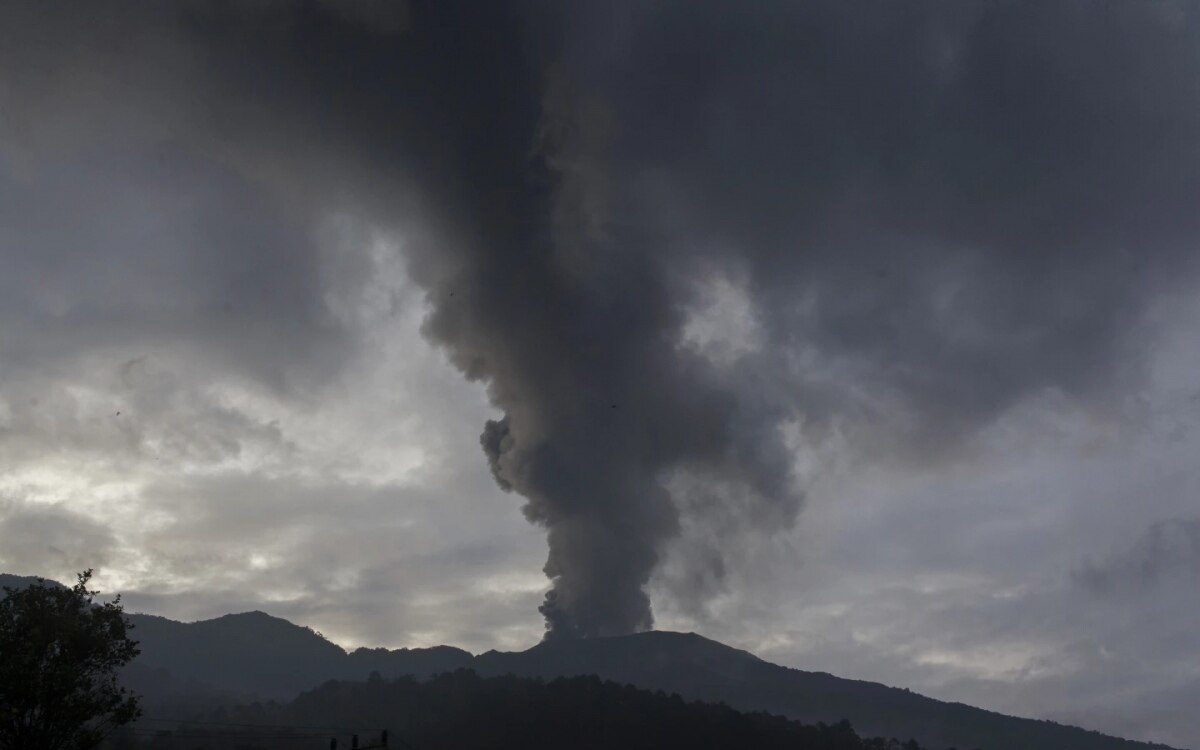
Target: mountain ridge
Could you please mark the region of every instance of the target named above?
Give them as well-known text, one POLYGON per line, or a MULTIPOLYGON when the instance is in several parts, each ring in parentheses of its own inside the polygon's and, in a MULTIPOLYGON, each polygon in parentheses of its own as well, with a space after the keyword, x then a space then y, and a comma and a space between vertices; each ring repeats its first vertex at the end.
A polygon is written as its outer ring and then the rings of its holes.
MULTIPOLYGON (((330 680, 364 680, 374 672, 385 678, 411 676, 421 679, 468 668, 483 677, 510 675, 544 679, 584 675, 710 703, 723 703, 741 711, 764 711, 808 723, 834 723, 847 718, 863 736, 914 737, 927 747, 978 748, 982 750, 1165 750, 1168 746, 1119 738, 1051 721, 1010 716, 956 702, 940 701, 906 689, 776 665, 746 651, 691 633, 656 631, 602 638, 544 641, 524 651, 506 652, 490 650, 477 655, 452 646, 408 649, 360 648, 348 652, 311 629, 257 610, 186 623, 155 615, 129 614, 143 651, 126 676, 148 694, 169 695, 177 706, 189 695, 202 695, 209 706, 221 699, 286 700, 330 680)), ((15 579, 27 585, 37 579, 0 575, 0 587, 15 579)))

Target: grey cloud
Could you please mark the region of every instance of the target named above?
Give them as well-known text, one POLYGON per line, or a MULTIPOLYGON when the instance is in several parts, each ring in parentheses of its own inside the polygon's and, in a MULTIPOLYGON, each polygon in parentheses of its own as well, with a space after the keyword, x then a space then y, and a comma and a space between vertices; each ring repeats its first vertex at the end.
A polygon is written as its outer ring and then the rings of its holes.
POLYGON ((9 571, 29 571, 36 575, 67 580, 76 573, 87 568, 101 569, 109 560, 116 543, 115 537, 106 526, 62 507, 33 505, 9 500, 0 504, 0 563, 9 571))
POLYGON ((0 177, 0 252, 8 269, 3 282, 5 316, 12 324, 6 335, 9 365, 47 367, 88 350, 121 350, 135 355, 193 346, 208 358, 282 388, 301 366, 311 370, 348 356, 348 335, 323 307, 321 255, 305 219, 284 215, 262 189, 231 169, 166 145, 127 152, 122 145, 97 144, 101 152, 40 166, 36 174, 17 181, 0 177))
POLYGON ((1170 519, 1151 524, 1129 549, 1116 552, 1098 561, 1091 561, 1072 572, 1073 581, 1087 590, 1100 595, 1143 592, 1173 581, 1185 584, 1200 584, 1200 519, 1170 519))
POLYGON ((172 467, 182 464, 213 466, 249 459, 261 466, 285 461, 296 452, 296 446, 282 435, 278 424, 249 415, 210 392, 202 374, 210 373, 209 367, 174 358, 145 355, 129 359, 75 352, 55 368, 43 362, 39 373, 13 367, 0 399, 6 414, 0 425, 0 459, 14 467, 41 459, 109 465, 115 471, 135 474, 147 464, 172 467))
POLYGON ((129 607, 189 620, 217 616, 229 611, 263 609, 333 635, 340 641, 372 646, 450 643, 481 649, 501 644, 520 645, 536 635, 528 614, 541 596, 541 586, 529 589, 527 571, 535 568, 535 558, 502 521, 505 513, 481 514, 455 504, 454 496, 476 492, 471 484, 434 491, 401 487, 373 487, 327 481, 316 483, 299 479, 228 475, 146 487, 145 512, 171 519, 168 524, 140 532, 139 548, 162 582, 123 592, 129 607), (515 587, 504 582, 511 577, 520 584, 515 587))

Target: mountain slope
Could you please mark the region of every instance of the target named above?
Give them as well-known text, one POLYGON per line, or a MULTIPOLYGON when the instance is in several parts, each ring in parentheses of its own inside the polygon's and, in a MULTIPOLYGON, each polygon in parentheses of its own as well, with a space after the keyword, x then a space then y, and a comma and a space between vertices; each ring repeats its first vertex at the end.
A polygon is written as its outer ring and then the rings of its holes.
MULTIPOLYGON (((40 579, 34 576, 22 576, 4 573, 0 573, 0 595, 2 595, 4 588, 10 588, 18 590, 37 583, 40 579)), ((53 580, 46 579, 46 584, 53 586, 61 586, 63 585, 53 580)))
MULTIPOLYGON (((903 689, 777 666, 747 653, 691 633, 651 632, 612 638, 545 642, 523 652, 488 652, 478 656, 447 646, 424 649, 361 649, 349 654, 309 629, 258 611, 184 624, 151 615, 130 615, 143 652, 127 673, 129 683, 145 687, 148 698, 169 695, 178 704, 186 694, 206 696, 196 704, 213 705, 219 696, 287 700, 330 679, 363 680, 373 671, 386 678, 410 675, 422 678, 467 667, 484 676, 511 675, 544 678, 593 674, 608 680, 681 695, 685 699, 725 703, 737 709, 766 711, 810 723, 849 720, 862 735, 919 739, 927 747, 979 748, 983 750, 1140 750, 1163 746, 1125 740, 1055 723, 1008 716, 960 704, 935 700, 903 689)), ((27 585, 35 580, 0 575, 0 585, 27 585)))
MULTIPOLYGON (((317 725, 357 729, 368 747, 375 745, 382 729, 387 727, 394 747, 428 750, 530 750, 570 748, 577 750, 665 750, 701 748, 753 748, 761 750, 901 750, 901 746, 861 739, 848 724, 813 726, 762 713, 744 713, 725 706, 684 701, 677 697, 602 681, 594 676, 563 678, 548 681, 506 676, 485 678, 464 670, 420 681, 409 678, 326 683, 284 705, 244 707, 219 714, 220 721, 299 728, 317 725)), ((243 746, 253 746, 253 738, 243 735, 235 741, 243 746)), ((277 741, 268 746, 287 747, 277 741)))
MULTIPOLYGON (((188 694, 202 699, 195 703, 209 706, 217 696, 286 700, 329 679, 364 679, 374 671, 387 678, 405 675, 425 677, 470 666, 474 658, 468 651, 447 646, 411 649, 358 649, 350 654, 310 629, 258 611, 187 623, 147 614, 128 614, 133 629, 130 636, 138 641, 142 654, 126 669, 125 680, 152 698, 168 694, 178 703, 188 694)), ((0 573, 0 587, 22 588, 37 583, 37 578, 0 573)), ((47 585, 61 585, 47 579, 47 585)))
POLYGON ((473 657, 469 652, 445 646, 426 649, 360 649, 350 654, 311 630, 261 612, 249 612, 190 623, 181 623, 154 616, 134 614, 130 616, 143 652, 136 662, 147 667, 164 669, 177 679, 194 680, 213 688, 261 698, 288 699, 329 679, 364 679, 374 670, 386 677, 409 675, 424 677, 469 666, 473 657))
POLYGON ((521 653, 488 652, 476 658, 475 669, 484 675, 507 674, 548 678, 561 675, 596 674, 601 678, 680 695, 689 699, 724 703, 742 710, 763 710, 806 722, 833 722, 846 717, 863 736, 915 737, 929 747, 980 748, 984 750, 1136 750, 1157 746, 1112 737, 1056 723, 1012 717, 957 703, 946 703, 905 690, 868 682, 844 679, 825 673, 807 672, 771 664, 752 655, 693 634, 654 632, 577 642, 547 642, 521 653))
POLYGON ((132 635, 139 641, 142 652, 138 664, 165 669, 177 678, 184 678, 242 694, 274 698, 291 697, 297 691, 341 674, 346 655, 343 650, 310 630, 260 612, 250 612, 191 623, 183 623, 148 615, 130 615, 134 628, 132 635))

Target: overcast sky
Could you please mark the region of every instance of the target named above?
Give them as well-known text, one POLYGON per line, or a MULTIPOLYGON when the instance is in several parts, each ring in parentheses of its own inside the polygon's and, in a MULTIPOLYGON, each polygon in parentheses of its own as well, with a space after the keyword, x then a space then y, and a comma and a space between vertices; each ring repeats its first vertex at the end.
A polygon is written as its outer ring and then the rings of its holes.
POLYGON ((1200 13, 1192 3, 583 3, 189 2, 0 3, 0 571, 65 579, 86 566, 132 610, 191 620, 257 608, 317 629, 341 645, 526 649, 546 634, 601 635, 653 627, 696 631, 790 666, 910 687, 931 696, 1197 748, 1200 741, 1200 499, 1200 13))

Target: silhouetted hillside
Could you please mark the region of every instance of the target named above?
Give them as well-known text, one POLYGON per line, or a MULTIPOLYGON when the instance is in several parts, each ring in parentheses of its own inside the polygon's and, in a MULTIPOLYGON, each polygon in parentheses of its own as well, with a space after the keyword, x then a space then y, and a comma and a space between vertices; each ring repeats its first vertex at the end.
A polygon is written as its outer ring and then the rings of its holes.
POLYGON ((132 614, 133 635, 141 644, 142 653, 137 663, 168 670, 175 677, 183 677, 249 696, 289 698, 302 689, 343 674, 345 652, 313 631, 261 612, 250 612, 191 623, 181 623, 160 617, 132 614))
POLYGON ((374 671, 387 678, 406 676, 425 677, 471 667, 475 658, 469 651, 449 646, 437 646, 428 648, 406 649, 360 648, 350 653, 347 659, 348 668, 342 675, 352 679, 358 679, 374 671))
POLYGON ((764 710, 806 722, 834 723, 846 717, 867 736, 915 737, 931 747, 1046 750, 1143 750, 1153 746, 1048 722, 1016 718, 960 704, 938 701, 906 690, 772 665, 750 654, 693 634, 654 632, 615 638, 546 642, 524 652, 489 652, 476 657, 459 649, 444 647, 425 649, 360 649, 348 655, 312 631, 258 612, 185 625, 147 616, 134 616, 136 637, 143 640, 143 665, 167 668, 174 676, 197 680, 216 689, 283 700, 328 678, 363 679, 375 670, 385 677, 408 675, 422 677, 468 667, 487 677, 506 674, 545 678, 593 674, 609 680, 680 695, 689 700, 723 702, 741 710, 764 710))
POLYGON ((137 663, 167 670, 174 676, 194 679, 215 689, 255 697, 283 700, 330 679, 362 679, 375 671, 386 677, 409 675, 423 677, 468 666, 474 657, 467 651, 445 646, 426 649, 359 649, 350 654, 311 630, 258 611, 191 623, 181 623, 155 616, 131 615, 135 637, 140 641, 143 652, 137 663))
POLYGON ((328 742, 313 731, 322 726, 345 741, 349 732, 358 733, 363 743, 374 745, 386 727, 391 747, 427 750, 590 749, 755 748, 759 750, 866 750, 873 749, 922 750, 916 742, 865 741, 857 736, 849 723, 813 726, 762 713, 742 713, 726 706, 686 702, 682 698, 602 681, 594 676, 555 679, 549 682, 511 676, 484 678, 464 669, 423 682, 408 678, 389 681, 374 678, 365 682, 329 682, 285 705, 245 706, 211 715, 189 725, 173 725, 174 734, 147 743, 167 748, 185 736, 188 746, 205 750, 257 744, 250 732, 256 731, 271 738, 261 746, 279 748, 320 747, 328 742), (286 727, 305 737, 290 738, 286 727), (263 726, 262 730, 248 730, 247 725, 263 726), (222 727, 237 724, 237 731, 222 727))
POLYGON ((658 631, 613 638, 547 642, 518 653, 487 652, 476 658, 475 669, 485 675, 507 674, 548 678, 560 675, 595 674, 601 678, 681 695, 686 699, 725 703, 737 709, 766 711, 806 722, 834 722, 847 717, 864 736, 915 737, 930 747, 1043 750, 1134 750, 1160 746, 1121 739, 1051 722, 1017 718, 956 703, 943 702, 908 691, 870 682, 844 679, 825 673, 807 672, 771 664, 747 653, 696 635, 658 631))
MULTIPOLYGON (((424 649, 361 649, 348 654, 313 630, 256 611, 187 624, 149 615, 131 615, 143 653, 127 671, 126 681, 145 692, 148 705, 209 707, 237 698, 286 700, 329 679, 363 680, 374 671, 386 679, 408 674, 419 678, 469 667, 483 676, 511 675, 549 679, 561 676, 592 675, 624 684, 681 695, 684 699, 723 703, 744 711, 766 711, 804 722, 832 724, 847 718, 866 736, 915 737, 931 748, 955 747, 988 750, 1145 750, 1164 746, 1125 740, 1050 722, 1012 717, 960 704, 935 700, 903 689, 777 666, 741 651, 694 634, 652 632, 622 637, 549 641, 522 652, 489 652, 475 657, 466 651, 446 646, 424 649)), ((34 580, 8 576, 9 585, 27 585, 34 580)))
MULTIPOLYGON (((4 588, 22 589, 37 582, 39 579, 34 576, 21 576, 4 573, 0 573, 0 594, 4 588)), ((54 586, 62 586, 62 584, 52 580, 47 580, 48 584, 54 586)))
MULTIPOLYGON (((172 705, 206 706, 231 698, 288 700, 307 689, 331 679, 364 679, 373 671, 387 677, 406 675, 425 677, 469 666, 474 658, 468 651, 447 646, 420 649, 358 649, 350 654, 310 629, 258 611, 187 623, 151 615, 131 614, 127 617, 133 625, 132 637, 138 641, 142 653, 125 671, 125 682, 146 695, 152 705, 169 696, 172 705)), ((0 586, 19 588, 35 583, 37 578, 0 574, 0 586)))

